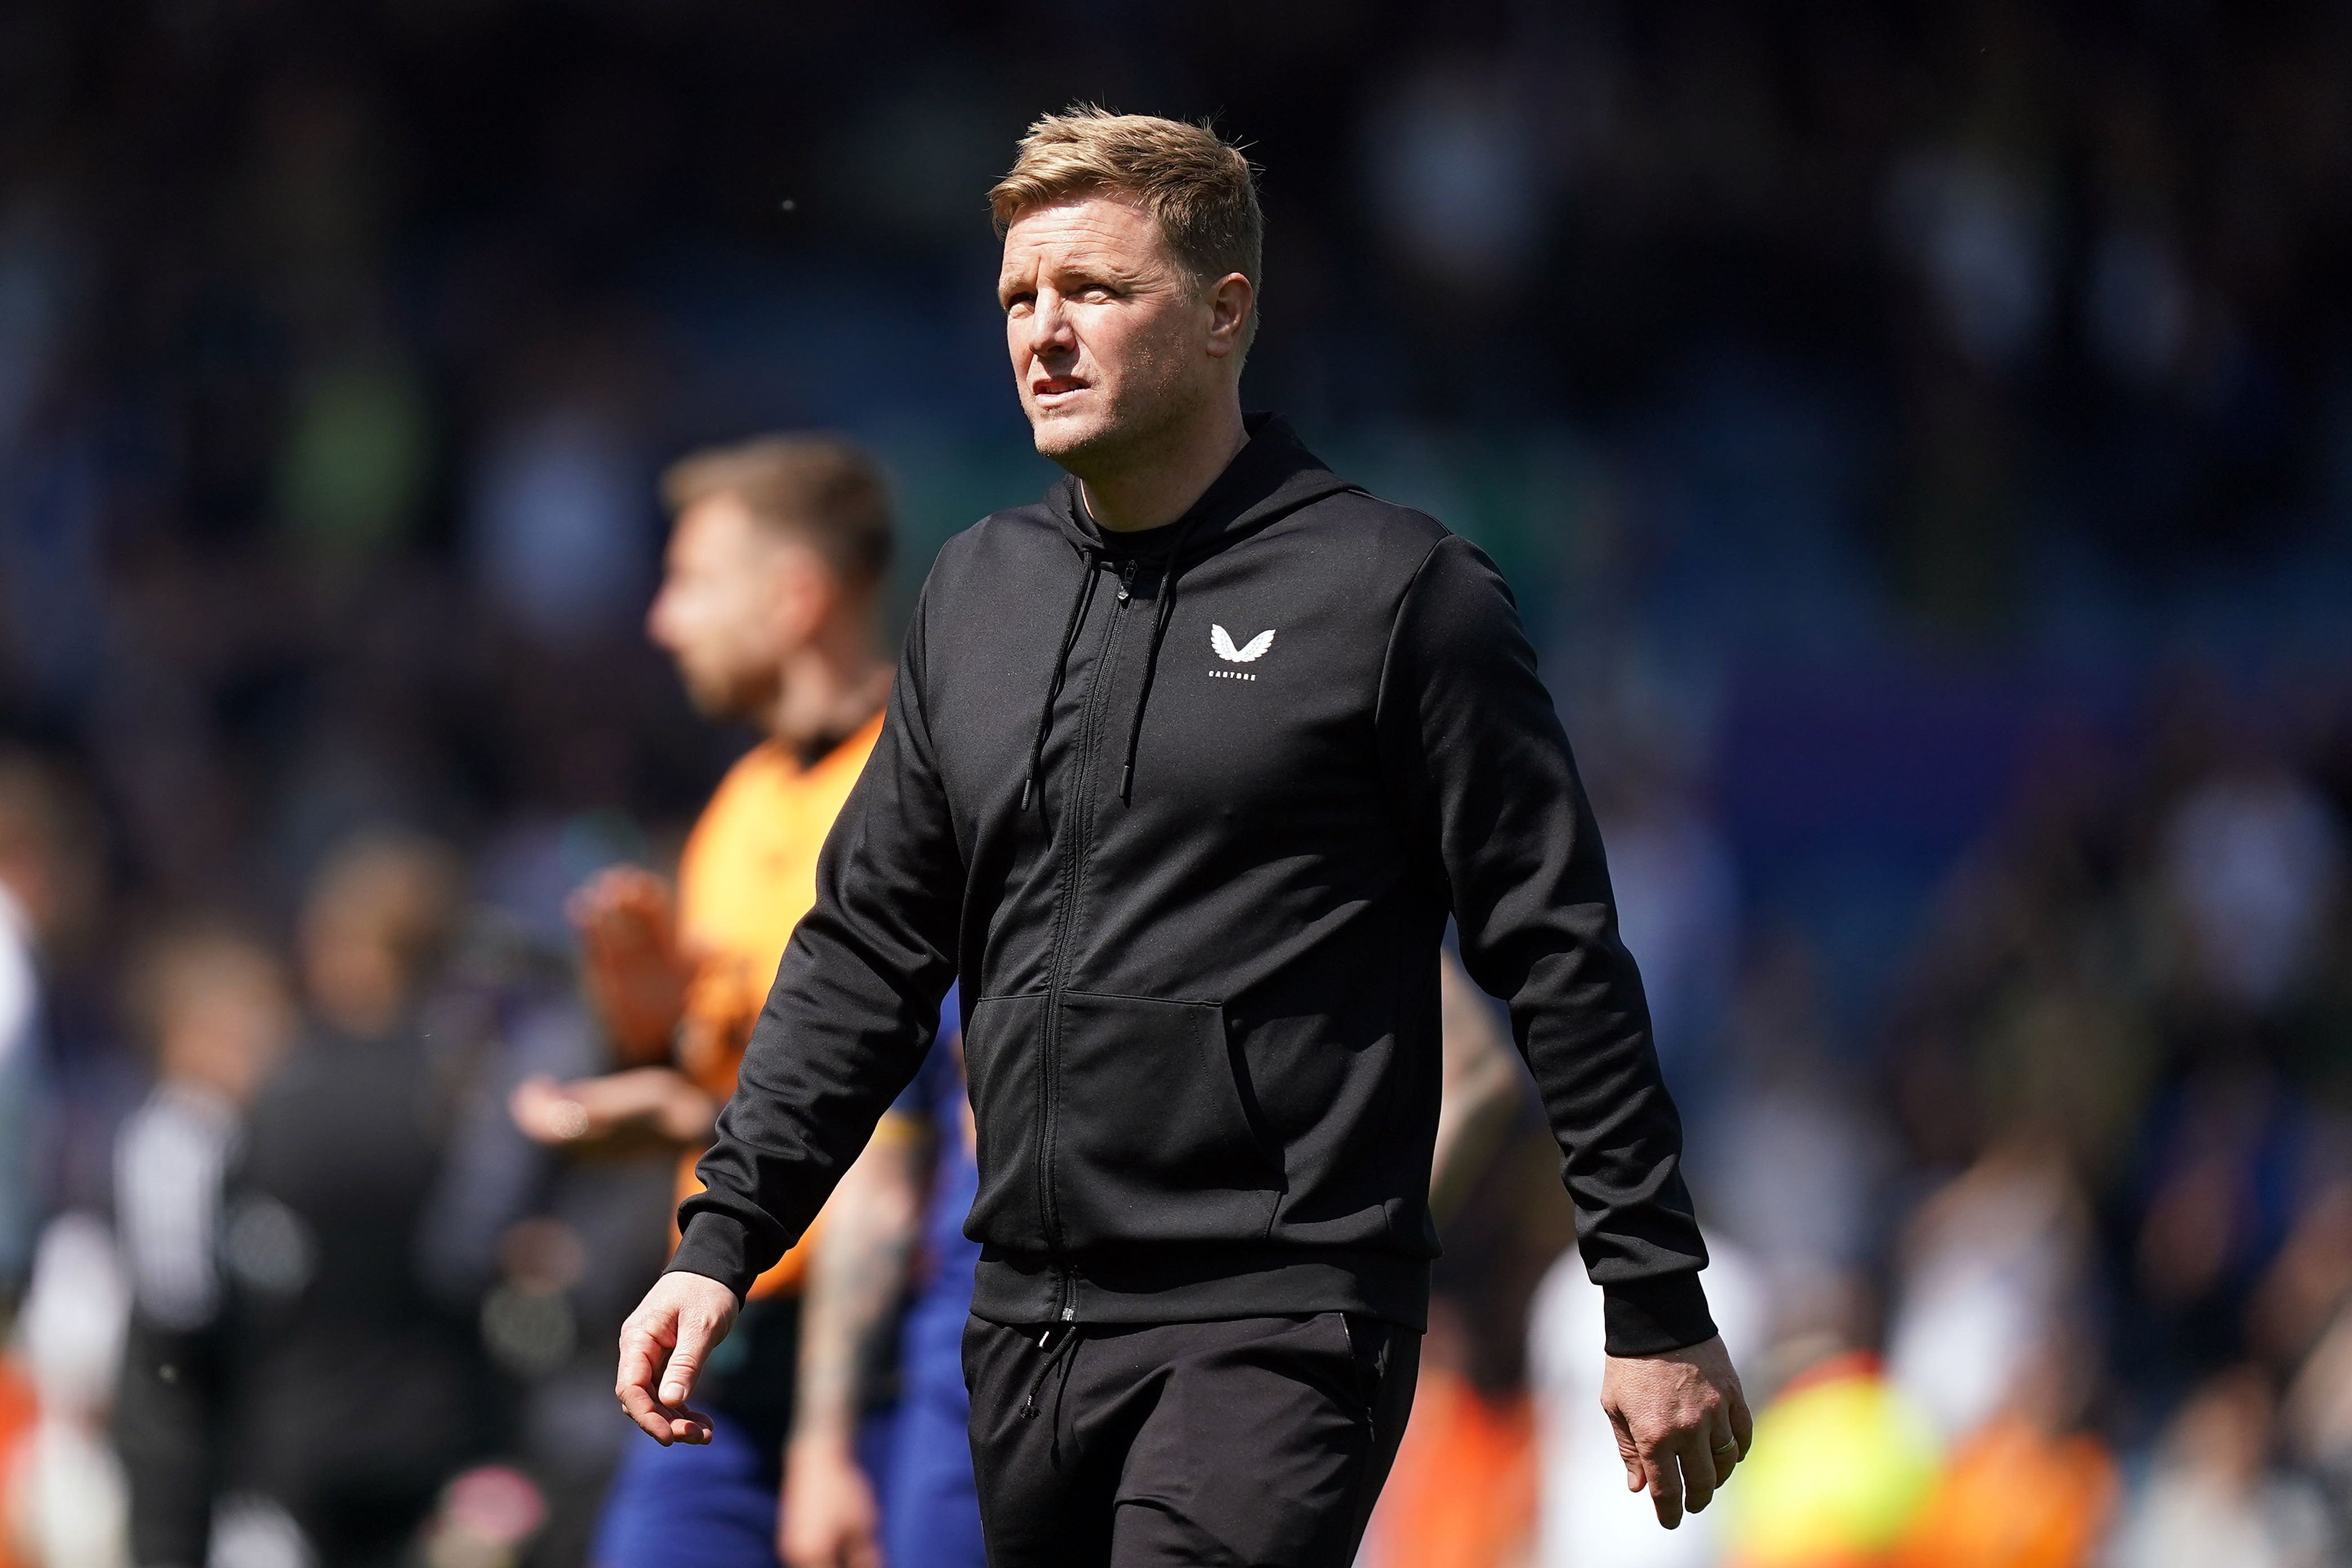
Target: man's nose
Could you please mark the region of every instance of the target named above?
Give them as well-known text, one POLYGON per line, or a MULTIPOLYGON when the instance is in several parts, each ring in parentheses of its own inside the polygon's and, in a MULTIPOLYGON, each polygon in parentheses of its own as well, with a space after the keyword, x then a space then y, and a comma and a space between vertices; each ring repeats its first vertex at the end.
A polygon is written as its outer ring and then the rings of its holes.
POLYGON ((1040 292, 1030 323, 1030 346, 1032 353, 1042 356, 1066 353, 1075 347, 1076 339, 1070 320, 1057 293, 1047 290, 1040 292))

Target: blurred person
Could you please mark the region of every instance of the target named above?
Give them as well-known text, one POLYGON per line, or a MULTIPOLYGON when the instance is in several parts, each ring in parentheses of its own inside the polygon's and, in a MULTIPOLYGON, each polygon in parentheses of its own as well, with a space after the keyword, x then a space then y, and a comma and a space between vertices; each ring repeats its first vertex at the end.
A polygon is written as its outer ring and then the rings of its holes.
MULTIPOLYGON (((1360 1558, 1365 1568, 1511 1568, 1526 1560, 1538 1528, 1540 1460, 1532 1401, 1523 1389, 1483 1390, 1472 1376, 1477 1337, 1459 1303, 1441 1295, 1433 1298, 1413 1406, 1391 1477, 1373 1513, 1360 1558)), ((1644 1517, 1643 1536, 1676 1541, 1706 1521, 1700 1515, 1669 1534, 1644 1517)), ((1622 1464, 1618 1461, 1612 1489, 1623 1497, 1622 1464)), ((1579 1413, 1593 1426, 1589 1405, 1579 1413)), ((1649 1512, 1627 1497, 1640 1516, 1649 1512)))
POLYGON ((2104 1443, 2079 1425, 2099 1370, 2095 1356, 2069 1335, 2053 1335, 2041 1345, 1998 1409, 1951 1448, 1932 1493, 1894 1558, 1895 1568, 2089 1568, 2107 1542, 2120 1493, 2119 1468, 2104 1443))
POLYGON ((649 524, 641 462, 629 405, 638 368, 631 364, 623 334, 608 322, 583 323, 574 310, 560 320, 530 322, 517 374, 524 384, 516 406, 495 427, 471 486, 467 542, 469 566, 478 588, 497 607, 501 623, 530 644, 559 656, 578 656, 625 629, 646 589, 649 524))
POLYGON ((1854 1348, 1863 1327, 1857 1317, 1864 1271, 1878 1242, 1874 1198, 1889 1171, 1889 1142, 1879 1109, 1854 1091, 1851 1075, 1837 1064, 1811 952, 1794 933, 1784 931, 1764 935, 1750 955, 1727 1028, 1725 1082, 1717 1086, 1699 1175, 1728 1234, 1739 1238, 1768 1278, 1767 1292, 1780 1319, 1775 1338, 1801 1322, 1816 1338, 1808 1354, 1854 1348))
POLYGON ((2136 1495, 2109 1561, 2115 1568, 2312 1568, 2339 1561, 2325 1506, 2311 1485, 2284 1474, 2275 1464, 2276 1401, 2265 1376, 2255 1368, 2241 1366, 2214 1374, 2191 1395, 2168 1425, 2157 1462, 2136 1495))
MULTIPOLYGON (((294 1004, 281 964, 269 949, 229 926, 199 924, 159 937, 134 964, 130 1012, 152 1047, 157 1084, 118 1134, 115 1151, 116 1221, 132 1298, 126 1365, 136 1367, 194 1364, 194 1343, 221 1315, 223 1287, 219 1261, 226 1179, 240 1145, 246 1111, 257 1088, 289 1045, 297 1026, 294 1004)), ((184 1410, 163 1420, 146 1395, 174 1401, 189 1395, 172 1382, 159 1387, 134 1374, 128 1377, 117 1438, 129 1468, 133 1511, 130 1534, 142 1564, 181 1561, 201 1542, 217 1457, 206 1452, 212 1435, 184 1410)))
MULTIPOLYGON (((162 1366, 194 1361, 185 1352, 221 1312, 220 1224, 227 1174, 240 1141, 245 1110, 260 1081, 286 1047, 296 1026, 293 1004, 281 966, 268 949, 228 927, 198 925, 159 937, 134 963, 130 1012, 152 1051, 156 1086, 119 1132, 114 1151, 116 1226, 129 1278, 131 1305, 126 1366, 162 1366)), ((129 1468, 133 1510, 130 1532, 142 1563, 175 1561, 173 1545, 199 1542, 211 1503, 207 1431, 193 1418, 156 1419, 148 1394, 179 1394, 133 1375, 127 1377, 117 1439, 129 1468)))
POLYGON ((2021 1382, 2047 1373, 2047 1353, 2074 1316, 2089 1267, 2089 1220, 2082 1196, 2054 1151, 2022 1143, 2002 1143, 1929 1197, 1912 1222, 1901 1250, 1887 1352, 1888 1373, 1949 1445, 1967 1438, 2020 1395, 2021 1382))
POLYGON ((1254 325, 1262 220, 1247 161, 1206 129, 1078 109, 1037 121, 991 199, 1005 247, 998 288, 1016 381, 1038 450, 1069 471, 1041 505, 997 513, 947 545, 923 590, 877 755, 843 813, 814 907, 795 932, 683 1222, 681 1248, 625 1332, 616 1393, 656 1442, 707 1441, 710 1424, 686 1403, 755 1278, 799 1237, 931 1046, 934 1007, 960 974, 982 1182, 967 1230, 984 1244, 964 1346, 975 1468, 992 1563, 1193 1561, 1225 1554, 1306 1564, 1349 1562, 1403 1432, 1435 1249, 1426 1187, 1439 1115, 1439 943, 1450 912, 1472 978, 1507 998, 1555 1131, 1609 1321, 1606 1390, 1627 1476, 1669 1527, 1706 1504, 1744 1450, 1746 1408, 1697 1279, 1704 1259, 1635 969, 1619 940, 1598 833, 1508 593, 1486 556, 1426 517, 1377 501, 1323 468, 1275 416, 1243 416, 1238 376, 1254 325))
MULTIPOLYGON (((781 1553, 791 1568, 880 1563, 893 1568, 985 1568, 985 1556, 967 1432, 971 1410, 960 1354, 982 1247, 961 1233, 979 1185, 971 1113, 953 990, 942 1009, 942 1030, 918 1078, 884 1115, 872 1140, 828 1201, 829 1224, 814 1247, 804 1311, 801 1374, 788 1458, 781 1553), (895 1360, 901 1396, 894 1427, 887 1504, 856 1460, 856 1414, 875 1399, 869 1384, 885 1359, 876 1341, 913 1284, 895 1360)), ((1450 954, 1442 959, 1442 1104, 1431 1179, 1431 1212, 1442 1222, 1457 1206, 1523 1100, 1520 1080, 1491 1011, 1450 954)))
POLYGON ((2262 1016, 2276 1010, 2307 975, 2343 886, 2345 835, 2323 795, 2276 760, 2258 760, 2222 767, 2182 799, 2164 828, 2163 886, 2183 941, 2187 972, 2203 994, 2231 1007, 2262 1016))
MULTIPOLYGON (((765 735, 722 780, 685 847, 677 889, 643 869, 615 868, 585 883, 572 901, 589 992, 626 1068, 568 1083, 535 1077, 515 1090, 511 1114, 525 1132, 553 1146, 584 1149, 649 1140, 681 1149, 678 1196, 698 1190, 694 1170, 719 1107, 733 1090, 745 1047, 788 938, 816 896, 819 850, 878 738, 892 669, 881 651, 877 603, 893 549, 893 524, 881 477, 866 458, 831 437, 772 437, 691 455, 669 469, 663 490, 675 517, 664 582, 646 619, 650 637, 673 657, 696 707, 709 717, 751 722, 765 735)), ((748 1304, 704 1394, 715 1415, 709 1451, 633 1446, 614 1482, 594 1549, 604 1568, 651 1568, 665 1563, 773 1563, 783 1440, 792 1413, 806 1246, 747 1279, 748 1304)))
POLYGON ((13 1297, 25 1284, 35 1241, 56 1184, 41 1163, 47 1142, 39 1127, 47 1061, 44 967, 88 921, 96 902, 100 863, 84 806, 58 768, 30 752, 0 752, 0 1303, 13 1297))
POLYGON ((217 1310, 219 1291, 215 1248, 224 1182, 251 1097, 289 1043, 297 1024, 293 1002, 279 962, 262 943, 227 927, 198 927, 161 937, 138 965, 131 1010, 152 1048, 157 1084, 118 1136, 115 1157, 118 1221, 138 1311, 142 1321, 166 1330, 190 1330, 210 1320, 217 1310))
MULTIPOLYGON (((232 1560, 265 1542, 301 1561, 357 1567, 401 1561, 445 1482, 499 1440, 500 1410, 489 1392, 473 1323, 443 1307, 423 1280, 424 1220, 440 1173, 446 1117, 421 1024, 461 906, 463 881, 454 855, 437 840, 380 830, 346 841, 319 868, 299 915, 297 943, 307 1019, 298 1044, 255 1093, 219 1211, 213 1311, 198 1319, 207 1283, 191 1248, 134 1252, 143 1279, 142 1331, 125 1366, 118 1432, 132 1467, 134 1560, 142 1564, 193 1564, 215 1549, 232 1560)), ((179 988, 171 1017, 182 1062, 209 1062, 215 1087, 243 1081, 268 1028, 268 1004, 257 979, 242 1000, 215 990, 179 988)), ((129 1233, 150 1237, 171 1228, 135 1167, 129 1233)), ((153 1148, 132 1145, 125 1164, 155 1159, 153 1148)))
MULTIPOLYGON (((1654 1530, 1647 1512, 1625 1496, 1616 1451, 1595 1429, 1590 1414, 1600 1396, 1594 1352, 1604 1337, 1601 1298, 1572 1252, 1562 1256, 1539 1286, 1529 1313, 1529 1372, 1538 1462, 1538 1525, 1532 1562, 1541 1568, 1705 1568, 1722 1561, 1722 1514, 1713 1510, 1668 1534, 1654 1530)), ((1707 1234, 1709 1303, 1727 1346, 1739 1363, 1762 1364, 1774 1329, 1768 1274, 1747 1250, 1727 1242, 1710 1227, 1707 1234)))
POLYGON ((106 1422, 123 1348, 128 1295, 112 1234, 101 1219, 87 1212, 69 1212, 52 1220, 42 1232, 29 1290, 16 1321, 9 1357, 20 1367, 35 1395, 37 1417, 12 1446, 0 1447, 0 1560, 16 1552, 28 1568, 128 1568, 124 1468, 106 1438, 106 1422))
POLYGON ((1722 1526, 1728 1568, 1813 1568, 1884 1563, 1915 1530, 1936 1487, 1941 1457, 1932 1428, 1868 1352, 1850 1350, 1818 1362, 1790 1380, 1759 1415, 1750 1474, 1733 1497, 1722 1526))

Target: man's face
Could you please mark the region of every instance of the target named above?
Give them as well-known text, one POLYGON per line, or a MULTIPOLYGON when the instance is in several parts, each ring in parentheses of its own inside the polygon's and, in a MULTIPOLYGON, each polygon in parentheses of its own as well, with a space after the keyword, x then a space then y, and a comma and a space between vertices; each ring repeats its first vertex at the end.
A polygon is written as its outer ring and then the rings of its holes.
POLYGON ((664 581, 647 616, 648 637, 673 658, 695 708, 711 718, 754 721, 772 708, 778 694, 782 661, 798 640, 805 640, 809 606, 803 605, 797 555, 814 556, 813 549, 764 525, 733 495, 721 492, 688 506, 677 517, 667 549, 664 581))
POLYGON ((1221 330, 1216 299, 1171 252, 1154 217, 1117 196, 1080 195, 1024 213, 1007 229, 999 288, 1013 367, 1038 453, 1081 475, 1121 463, 1126 454, 1211 405, 1231 372, 1234 331, 1221 330))

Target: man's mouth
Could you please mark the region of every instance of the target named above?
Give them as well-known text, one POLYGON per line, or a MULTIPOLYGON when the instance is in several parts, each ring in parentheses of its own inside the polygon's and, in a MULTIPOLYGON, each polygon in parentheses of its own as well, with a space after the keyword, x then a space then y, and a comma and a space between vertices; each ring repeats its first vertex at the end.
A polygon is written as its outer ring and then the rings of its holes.
POLYGON ((1059 406, 1076 394, 1088 388, 1088 384, 1078 377, 1046 377, 1032 382, 1033 401, 1040 409, 1048 409, 1059 406))

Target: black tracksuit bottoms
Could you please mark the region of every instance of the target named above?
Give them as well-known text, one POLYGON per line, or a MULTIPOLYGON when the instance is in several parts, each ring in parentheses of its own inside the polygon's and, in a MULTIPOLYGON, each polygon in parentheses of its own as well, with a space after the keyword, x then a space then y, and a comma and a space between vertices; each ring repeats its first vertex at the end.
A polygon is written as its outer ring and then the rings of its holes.
POLYGON ((1266 1568, 1349 1568, 1402 1436, 1417 1376, 1421 1337, 1415 1331, 1361 1315, 1337 1312, 1170 1324, 1016 1329, 971 1318, 962 1342, 978 1498, 991 1568, 1155 1568, 1209 1563, 1266 1568))

